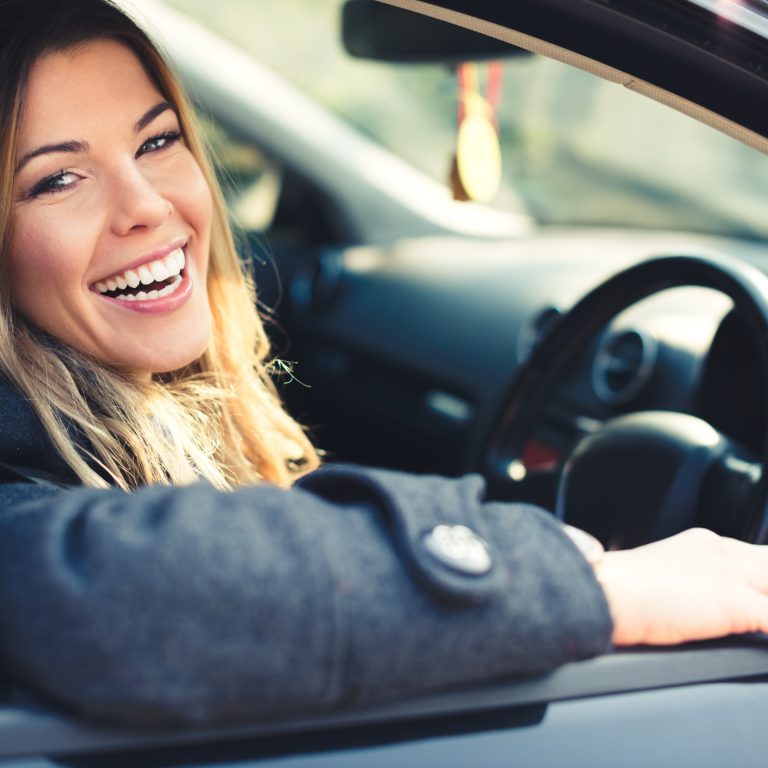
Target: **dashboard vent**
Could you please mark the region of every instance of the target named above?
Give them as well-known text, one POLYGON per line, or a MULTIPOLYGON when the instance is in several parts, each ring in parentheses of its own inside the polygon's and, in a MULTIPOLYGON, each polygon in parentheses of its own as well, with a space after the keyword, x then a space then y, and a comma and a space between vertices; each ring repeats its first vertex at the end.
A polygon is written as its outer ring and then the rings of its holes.
POLYGON ((525 362, 531 354, 538 343, 542 340, 544 336, 562 316, 563 312, 558 307, 550 305, 536 312, 530 320, 522 327, 517 340, 517 358, 520 363, 525 362))
POLYGON ((602 341, 596 355, 593 368, 593 386, 598 398, 606 404, 612 406, 625 404, 638 395, 651 376, 656 362, 657 346, 655 338, 634 329, 609 332, 602 341))

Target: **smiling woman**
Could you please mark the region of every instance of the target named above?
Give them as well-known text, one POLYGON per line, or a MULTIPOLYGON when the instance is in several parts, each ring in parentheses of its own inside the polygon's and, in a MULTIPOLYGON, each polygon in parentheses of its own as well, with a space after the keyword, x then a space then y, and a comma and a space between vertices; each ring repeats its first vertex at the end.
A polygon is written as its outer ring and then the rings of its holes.
POLYGON ((12 32, 2 56, 5 67, 19 77, 24 89, 6 91, 2 116, 6 166, 16 170, 2 179, 13 186, 4 200, 13 201, 13 226, 4 228, 5 314, 0 370, 26 394, 56 448, 79 480, 90 485, 116 485, 128 489, 147 482, 189 482, 202 476, 222 488, 261 478, 287 485, 300 466, 305 470, 316 465, 315 453, 299 428, 283 413, 265 369, 266 342, 256 310, 253 286, 239 265, 220 198, 212 195, 212 175, 191 122, 191 110, 160 57, 133 24, 106 4, 96 2, 81 30, 73 21, 85 11, 73 3, 47 19, 22 3, 9 3, 2 20, 12 32), (157 440, 157 418, 162 413, 166 439, 157 440), (73 428, 84 438, 77 451, 71 438, 73 428))
POLYGON ((0 165, 4 190, 0 212, 0 418, 0 626, 0 662, 7 677, 92 716, 129 720, 207 721, 318 710, 507 675, 534 672, 602 653, 612 637, 616 643, 666 643, 768 628, 768 558, 764 549, 698 531, 629 552, 602 553, 600 545, 533 507, 485 502, 479 477, 457 480, 330 466, 314 472, 318 457, 299 427, 282 409, 268 376, 267 346, 258 316, 252 283, 235 251, 221 199, 181 89, 144 33, 105 0, 0 0, 0 165))
POLYGON ((197 162, 183 142, 176 112, 157 90, 134 55, 118 42, 100 41, 78 49, 45 55, 37 61, 29 77, 26 106, 20 128, 15 230, 10 249, 10 278, 13 301, 21 314, 39 328, 108 365, 144 376, 177 370, 197 359, 208 345, 211 333, 211 316, 206 288, 212 208, 211 194, 197 162))

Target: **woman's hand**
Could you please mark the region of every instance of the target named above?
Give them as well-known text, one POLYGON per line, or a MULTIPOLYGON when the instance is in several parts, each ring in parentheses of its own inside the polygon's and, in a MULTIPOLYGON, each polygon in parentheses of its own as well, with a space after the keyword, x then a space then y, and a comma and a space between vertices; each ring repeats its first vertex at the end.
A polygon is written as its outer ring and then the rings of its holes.
POLYGON ((721 537, 705 529, 692 529, 667 539, 630 550, 606 552, 594 570, 605 592, 614 623, 613 641, 615 645, 670 644, 756 631, 768 632, 768 548, 721 537))

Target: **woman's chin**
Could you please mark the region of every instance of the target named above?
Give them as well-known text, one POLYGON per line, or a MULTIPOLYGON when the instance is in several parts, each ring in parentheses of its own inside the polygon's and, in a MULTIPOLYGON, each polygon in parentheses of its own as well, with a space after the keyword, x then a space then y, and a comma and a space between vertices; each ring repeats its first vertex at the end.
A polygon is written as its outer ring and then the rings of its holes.
POLYGON ((171 338, 161 345, 153 345, 153 352, 148 355, 148 347, 138 348, 134 354, 122 354, 119 359, 102 359, 104 363, 129 372, 131 376, 141 380, 148 380, 154 374, 164 374, 183 369, 198 360, 205 351, 209 344, 211 335, 209 330, 205 333, 199 332, 193 337, 189 335, 175 341, 171 338))

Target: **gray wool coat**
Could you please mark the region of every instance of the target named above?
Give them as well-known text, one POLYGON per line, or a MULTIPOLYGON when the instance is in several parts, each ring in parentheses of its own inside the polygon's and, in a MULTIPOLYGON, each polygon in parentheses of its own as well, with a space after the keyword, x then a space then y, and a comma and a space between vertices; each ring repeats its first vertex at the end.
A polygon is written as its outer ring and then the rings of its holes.
POLYGON ((307 476, 289 491, 265 485, 224 493, 203 484, 187 487, 148 487, 129 493, 80 487, 51 448, 31 410, 15 391, 1 386, 0 487, 0 669, 3 676, 88 716, 131 722, 214 722, 283 716, 354 705, 467 682, 542 671, 603 652, 609 644, 611 622, 606 602, 590 567, 550 514, 521 505, 484 502, 481 478, 450 479, 331 465, 307 476), (425 547, 425 536, 440 524, 470 528, 486 542, 492 565, 484 573, 472 573, 425 547))

